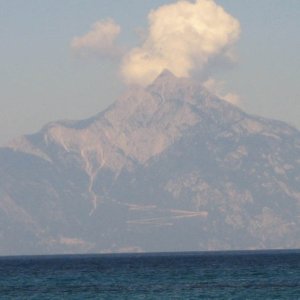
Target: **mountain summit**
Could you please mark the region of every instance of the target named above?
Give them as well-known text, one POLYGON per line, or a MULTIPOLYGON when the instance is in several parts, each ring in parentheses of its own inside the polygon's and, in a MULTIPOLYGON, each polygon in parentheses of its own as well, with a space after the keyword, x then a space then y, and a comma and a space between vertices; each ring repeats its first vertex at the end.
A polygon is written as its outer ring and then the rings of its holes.
POLYGON ((53 122, 47 125, 38 133, 21 137, 0 150, 0 223, 0 254, 108 252, 216 250, 282 248, 299 248, 300 184, 300 132, 284 123, 247 114, 236 107, 212 95, 198 83, 188 79, 178 78, 166 70, 148 88, 132 87, 109 108, 95 116, 86 120, 53 122))

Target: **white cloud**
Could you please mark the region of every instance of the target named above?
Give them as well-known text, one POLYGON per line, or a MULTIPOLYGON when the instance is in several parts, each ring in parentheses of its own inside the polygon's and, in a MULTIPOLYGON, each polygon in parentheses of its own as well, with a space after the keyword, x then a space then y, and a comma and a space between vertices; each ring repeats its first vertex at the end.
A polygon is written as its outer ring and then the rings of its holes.
POLYGON ((231 103, 231 104, 238 105, 240 104, 240 96, 237 94, 233 92, 226 92, 226 86, 225 88, 226 83, 225 81, 213 79, 214 78, 210 78, 204 82, 203 85, 209 92, 224 100, 225 100, 231 103))
POLYGON ((146 85, 152 82, 164 69, 168 69, 179 77, 189 77, 193 71, 203 70, 209 61, 214 57, 229 56, 232 46, 239 36, 240 30, 239 22, 226 12, 212 0, 197 0, 193 2, 185 1, 180 1, 176 3, 162 6, 155 10, 151 11, 148 17, 149 22, 149 26, 145 40, 141 46, 133 49, 127 53, 123 59, 121 70, 122 76, 127 83, 146 85))
POLYGON ((99 21, 93 24, 90 31, 84 35, 80 37, 74 37, 71 42, 71 48, 84 54, 89 53, 93 53, 104 56, 114 56, 119 53, 119 49, 114 42, 121 32, 121 28, 115 21, 111 19, 106 19, 108 20, 99 21))

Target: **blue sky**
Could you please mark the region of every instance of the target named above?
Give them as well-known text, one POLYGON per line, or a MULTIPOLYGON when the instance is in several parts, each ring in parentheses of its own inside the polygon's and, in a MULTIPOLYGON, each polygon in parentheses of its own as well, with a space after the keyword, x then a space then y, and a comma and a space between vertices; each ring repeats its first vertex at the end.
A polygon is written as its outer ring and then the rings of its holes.
MULTIPOLYGON (((22 134, 35 132, 47 122, 62 119, 82 119, 97 113, 114 101, 125 87, 119 75, 120 60, 116 59, 110 60, 101 56, 94 55, 82 56, 74 52, 70 45, 73 38, 87 33, 94 22, 109 18, 116 21, 122 30, 118 41, 127 50, 140 44, 139 32, 144 32, 147 28, 147 16, 150 10, 175 1, 151 0, 110 1, 106 0, 25 0, 0 0, 0 63, 1 67, 0 78, 0 144, 4 144, 10 140, 22 134)), ((300 1, 296 0, 215 0, 221 6, 232 16, 240 22, 241 32, 240 37, 235 46, 238 58, 236 63, 226 67, 215 66, 211 71, 214 78, 224 82, 224 88, 238 94, 240 98, 239 106, 248 112, 283 120, 300 128, 300 94, 299 90, 300 66, 299 52, 300 54, 300 1)))

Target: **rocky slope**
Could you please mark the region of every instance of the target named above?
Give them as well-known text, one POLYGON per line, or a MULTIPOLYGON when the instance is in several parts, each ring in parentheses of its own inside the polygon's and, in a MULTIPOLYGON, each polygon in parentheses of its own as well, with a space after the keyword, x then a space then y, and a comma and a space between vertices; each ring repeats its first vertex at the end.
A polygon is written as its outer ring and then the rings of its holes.
POLYGON ((99 252, 124 251, 169 251, 231 249, 300 248, 300 132, 284 123, 246 114, 238 108, 209 94, 201 85, 190 80, 177 78, 166 70, 148 88, 133 87, 105 111, 87 120, 54 122, 47 125, 38 133, 21 137, 0 150, 0 254, 99 252))

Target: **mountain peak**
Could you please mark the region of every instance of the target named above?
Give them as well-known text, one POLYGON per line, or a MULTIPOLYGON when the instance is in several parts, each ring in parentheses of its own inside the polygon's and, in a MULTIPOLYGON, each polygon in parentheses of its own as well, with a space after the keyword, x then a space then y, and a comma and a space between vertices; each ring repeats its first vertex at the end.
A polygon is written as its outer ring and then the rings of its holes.
POLYGON ((164 69, 157 78, 158 79, 173 79, 177 78, 170 70, 166 69, 164 69))
POLYGON ((171 72, 167 68, 160 73, 160 74, 153 82, 153 83, 146 88, 147 91, 153 94, 159 95, 163 98, 169 100, 182 98, 181 101, 187 101, 190 97, 186 94, 193 94, 196 90, 199 91, 199 87, 202 91, 202 87, 193 80, 194 79, 182 77, 178 77, 171 72))
POLYGON ((172 72, 167 69, 164 69, 153 82, 150 86, 154 86, 163 85, 179 80, 179 78, 175 76, 172 72))

